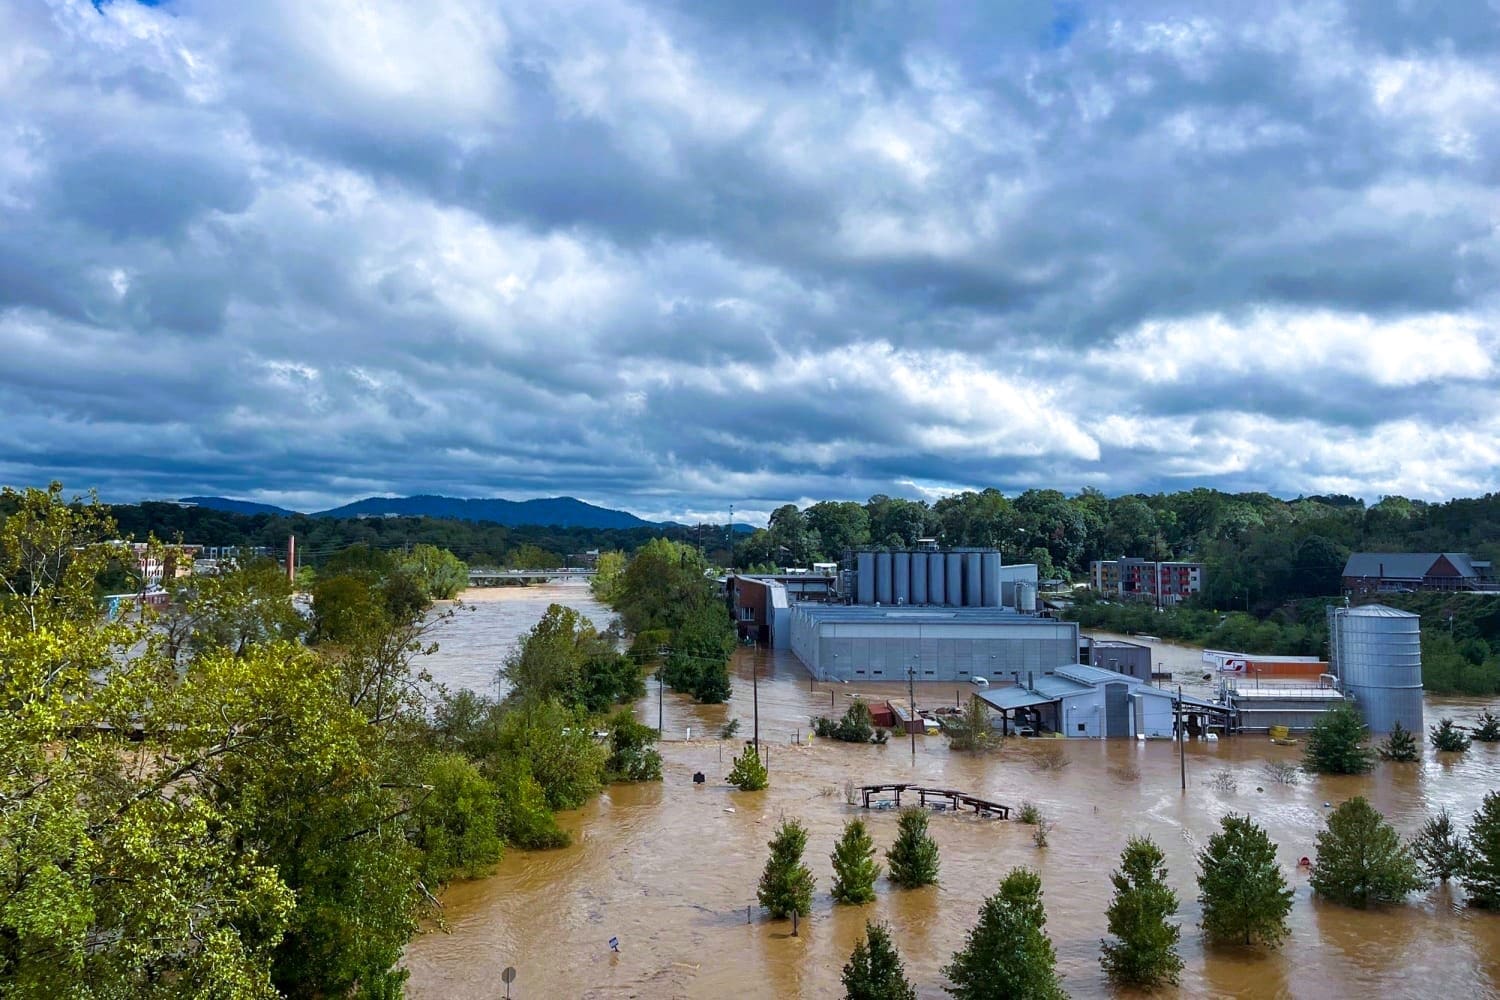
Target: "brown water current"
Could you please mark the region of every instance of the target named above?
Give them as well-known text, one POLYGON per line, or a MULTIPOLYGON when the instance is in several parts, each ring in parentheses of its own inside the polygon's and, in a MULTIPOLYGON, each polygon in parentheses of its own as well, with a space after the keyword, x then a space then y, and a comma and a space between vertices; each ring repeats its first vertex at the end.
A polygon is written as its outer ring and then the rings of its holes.
MULTIPOLYGON (((1443 804, 1466 826, 1485 791, 1500 788, 1500 745, 1476 744, 1467 754, 1439 756, 1428 747, 1420 764, 1379 764, 1372 774, 1279 784, 1261 770, 1268 761, 1297 762, 1301 752, 1251 735, 1187 744, 1187 791, 1180 788, 1178 745, 1169 741, 1008 741, 1000 751, 979 757, 950 753, 943 737, 916 737, 915 759, 904 736, 882 747, 805 741, 809 716, 843 711, 856 686, 815 684, 791 655, 741 649, 734 660, 734 695, 729 705, 700 706, 668 691, 662 699, 664 783, 611 787, 586 807, 561 817, 576 843, 553 853, 508 852, 493 877, 452 886, 443 896, 446 931, 430 927, 407 948, 410 997, 489 998, 505 996, 500 971, 515 965, 514 998, 839 997, 841 969, 866 919, 888 921, 920 997, 943 997, 941 968, 963 941, 981 903, 1012 865, 1034 866, 1042 876, 1048 923, 1067 990, 1077 998, 1111 994, 1097 962, 1113 868, 1128 836, 1148 833, 1163 849, 1181 904, 1183 983, 1158 995, 1186 997, 1500 997, 1500 915, 1464 909, 1461 888, 1433 889, 1398 907, 1363 912, 1314 901, 1297 859, 1309 854, 1331 804, 1363 794, 1406 836, 1443 804), (941 886, 905 892, 880 881, 877 902, 861 908, 832 905, 830 852, 846 818, 862 815, 882 853, 894 836, 896 816, 845 804, 844 782, 926 781, 1008 803, 1036 802, 1055 825, 1045 850, 1032 844, 1032 826, 935 813, 930 828, 942 851, 941 886), (1206 949, 1197 930, 1196 853, 1227 811, 1249 812, 1273 837, 1295 895, 1289 938, 1276 952, 1206 949), (790 922, 767 920, 754 903, 768 838, 782 815, 799 818, 810 830, 807 862, 818 879, 812 915, 792 938, 790 922), (713 739, 727 718, 740 718, 743 738, 752 735, 752 699, 758 690, 761 741, 770 747, 771 788, 743 794, 722 781, 742 740, 713 739), (690 777, 700 769, 709 781, 696 787, 690 777)), ((428 668, 447 685, 493 692, 493 672, 509 645, 553 600, 571 604, 603 624, 609 615, 581 586, 485 591, 474 610, 447 629, 428 668)), ((1197 650, 1158 644, 1155 659, 1185 675, 1202 676, 1197 650)), ((1426 719, 1473 717, 1485 702, 1428 697, 1426 719)), ((952 704, 968 693, 951 685, 918 684, 918 705, 952 704)), ((650 680, 637 715, 655 725, 659 694, 650 680)), ((906 696, 902 685, 860 685, 858 693, 906 696)))

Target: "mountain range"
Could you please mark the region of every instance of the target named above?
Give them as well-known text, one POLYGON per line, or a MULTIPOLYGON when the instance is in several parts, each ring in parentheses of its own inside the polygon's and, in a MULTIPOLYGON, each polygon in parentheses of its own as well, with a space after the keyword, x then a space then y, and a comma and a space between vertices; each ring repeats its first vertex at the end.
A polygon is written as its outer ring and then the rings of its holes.
MULTIPOLYGON (((334 508, 310 513, 314 517, 338 518, 377 517, 388 515, 491 522, 510 527, 529 525, 591 528, 595 529, 653 527, 664 526, 647 521, 627 512, 600 507, 571 497, 541 498, 519 501, 491 498, 457 498, 425 495, 409 497, 371 497, 334 508)), ((180 501, 211 509, 243 514, 270 514, 290 516, 301 512, 266 504, 229 498, 228 497, 183 497, 180 501)))

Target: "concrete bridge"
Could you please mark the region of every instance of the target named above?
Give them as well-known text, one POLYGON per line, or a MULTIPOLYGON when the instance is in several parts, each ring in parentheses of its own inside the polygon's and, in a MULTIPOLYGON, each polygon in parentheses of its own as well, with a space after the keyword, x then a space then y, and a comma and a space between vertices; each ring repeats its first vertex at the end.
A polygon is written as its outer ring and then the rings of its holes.
POLYGON ((469 569, 468 575, 470 586, 495 586, 506 582, 535 583, 543 583, 561 579, 590 578, 596 575, 595 569, 571 567, 544 569, 503 569, 478 567, 469 569))

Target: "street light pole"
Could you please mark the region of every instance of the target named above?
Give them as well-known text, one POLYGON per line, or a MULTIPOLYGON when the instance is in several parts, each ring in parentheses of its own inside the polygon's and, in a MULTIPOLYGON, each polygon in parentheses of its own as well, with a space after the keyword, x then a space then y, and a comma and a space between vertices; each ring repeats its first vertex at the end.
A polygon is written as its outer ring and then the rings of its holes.
POLYGON ((1180 752, 1181 790, 1186 791, 1185 756, 1185 744, 1186 736, 1185 721, 1183 713, 1182 687, 1179 683, 1178 690, 1177 708, 1178 714, 1178 733, 1180 752))
POLYGON ((909 699, 909 705, 910 715, 907 721, 907 726, 910 740, 912 764, 915 764, 915 730, 912 725, 918 717, 914 697, 914 682, 915 664, 908 667, 909 699))
POLYGON ((758 734, 758 656, 752 656, 752 681, 753 703, 753 741, 758 754, 759 749, 758 734))

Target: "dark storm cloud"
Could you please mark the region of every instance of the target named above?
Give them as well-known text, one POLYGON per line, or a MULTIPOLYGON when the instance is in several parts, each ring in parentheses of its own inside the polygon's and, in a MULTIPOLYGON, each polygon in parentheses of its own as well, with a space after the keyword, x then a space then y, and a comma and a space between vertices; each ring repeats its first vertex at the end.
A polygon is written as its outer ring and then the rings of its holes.
POLYGON ((1497 488, 1495 194, 1500 155, 1500 23, 1487 3, 1087 4, 628 3, 236 4, 186 0, 160 8, 57 0, 12 11, 0 82, 0 406, 15 417, 0 451, 0 477, 25 483, 56 476, 121 497, 224 491, 311 506, 381 491, 524 495, 570 493, 652 514, 768 511, 789 498, 935 493, 967 486, 1153 489, 1208 484, 1284 491, 1445 494, 1497 488))

